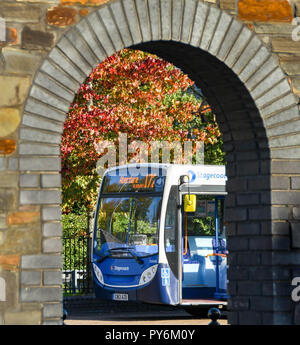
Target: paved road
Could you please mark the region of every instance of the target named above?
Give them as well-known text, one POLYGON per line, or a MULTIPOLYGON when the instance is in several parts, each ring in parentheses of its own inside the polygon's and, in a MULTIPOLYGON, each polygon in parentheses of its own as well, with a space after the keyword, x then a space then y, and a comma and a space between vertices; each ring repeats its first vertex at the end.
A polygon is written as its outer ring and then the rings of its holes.
MULTIPOLYGON (((211 320, 207 319, 198 319, 182 310, 176 311, 160 311, 159 313, 149 312, 131 312, 121 313, 85 312, 75 312, 69 313, 67 320, 65 320, 65 325, 208 325, 211 320)), ((219 320, 221 325, 227 325, 227 320, 225 319, 219 320)))

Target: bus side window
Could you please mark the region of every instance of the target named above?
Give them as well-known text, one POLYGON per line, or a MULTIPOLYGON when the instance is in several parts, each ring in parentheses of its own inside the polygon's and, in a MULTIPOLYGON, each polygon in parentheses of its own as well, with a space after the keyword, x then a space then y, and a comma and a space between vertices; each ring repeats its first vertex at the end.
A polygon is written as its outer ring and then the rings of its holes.
POLYGON ((178 274, 178 242, 177 219, 177 186, 172 186, 169 196, 166 213, 165 219, 164 236, 164 242, 166 254, 170 267, 176 277, 178 274))

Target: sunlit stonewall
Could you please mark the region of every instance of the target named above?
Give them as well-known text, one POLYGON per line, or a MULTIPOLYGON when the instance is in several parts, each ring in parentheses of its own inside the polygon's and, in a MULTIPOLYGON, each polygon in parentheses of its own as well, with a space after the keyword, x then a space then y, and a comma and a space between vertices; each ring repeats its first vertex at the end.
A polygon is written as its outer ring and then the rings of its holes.
POLYGON ((184 0, 126 0, 122 1, 92 0, 46 0, 40 1, 12 0, 0 4, 0 255, 0 324, 62 324, 61 258, 60 167, 60 144, 65 115, 80 85, 99 61, 125 47, 152 41, 155 47, 163 50, 157 42, 178 42, 180 49, 167 48, 163 51, 180 64, 185 56, 191 57, 188 65, 181 65, 192 71, 191 79, 205 80, 204 92, 209 93, 222 129, 227 157, 227 170, 229 178, 227 207, 230 261, 228 290, 231 294, 229 324, 300 324, 300 315, 298 283, 300 258, 300 202, 299 198, 300 144, 299 135, 300 57, 300 0, 184 0), (207 76, 196 61, 210 61, 206 69, 211 75, 207 76), (224 85, 218 84, 219 79, 229 82, 224 85), (233 76, 237 76, 240 83, 233 82, 233 76), (230 108, 242 102, 240 108, 230 108), (216 75, 216 66, 222 66, 216 75))

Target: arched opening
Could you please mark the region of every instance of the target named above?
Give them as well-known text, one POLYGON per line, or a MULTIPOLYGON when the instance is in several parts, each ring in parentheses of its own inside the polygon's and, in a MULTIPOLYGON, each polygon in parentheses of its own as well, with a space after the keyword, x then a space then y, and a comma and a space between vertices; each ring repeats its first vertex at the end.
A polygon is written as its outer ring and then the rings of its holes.
MULTIPOLYGON (((246 28, 225 13, 201 2, 191 4, 182 11, 167 1, 162 8, 150 0, 148 10, 143 11, 144 3, 140 2, 136 9, 129 2, 106 5, 94 12, 67 33, 50 53, 37 73, 26 103, 20 134, 21 142, 19 148, 21 174, 35 176, 20 187, 20 205, 40 205, 42 214, 41 245, 40 253, 22 256, 21 271, 39 270, 57 275, 61 267, 61 239, 59 177, 59 147, 65 114, 79 86, 97 63, 124 47, 130 47, 154 53, 178 66, 200 86, 217 116, 223 135, 229 181, 227 188, 229 194, 226 203, 228 247, 230 252, 229 263, 230 323, 280 323, 275 314, 277 296, 273 285, 274 277, 270 272, 270 268, 281 263, 275 259, 275 250, 281 248, 273 238, 274 220, 288 220, 288 210, 272 191, 280 184, 280 178, 271 186, 271 157, 270 148, 274 148, 273 158, 282 158, 280 147, 286 145, 276 137, 276 130, 266 130, 266 124, 278 124, 284 113, 286 119, 293 119, 300 115, 295 100, 285 76, 261 41, 246 28), (262 283, 267 280, 268 298, 264 296, 266 286, 262 283)), ((42 286, 21 287, 21 302, 31 302, 37 290, 52 292, 51 299, 40 297, 44 304, 62 300, 56 275, 56 282, 44 280, 42 286)), ((292 150, 282 153, 288 155, 292 150)))

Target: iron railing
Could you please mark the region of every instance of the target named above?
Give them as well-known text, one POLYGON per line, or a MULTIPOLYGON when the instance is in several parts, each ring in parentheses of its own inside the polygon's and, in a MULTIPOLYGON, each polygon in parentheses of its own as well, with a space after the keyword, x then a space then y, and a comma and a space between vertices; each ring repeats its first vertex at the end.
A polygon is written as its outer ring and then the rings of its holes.
POLYGON ((91 234, 87 234, 80 236, 76 236, 63 238, 63 268, 62 275, 63 291, 64 295, 83 295, 93 293, 93 286, 91 270, 91 251, 92 239, 91 234))

